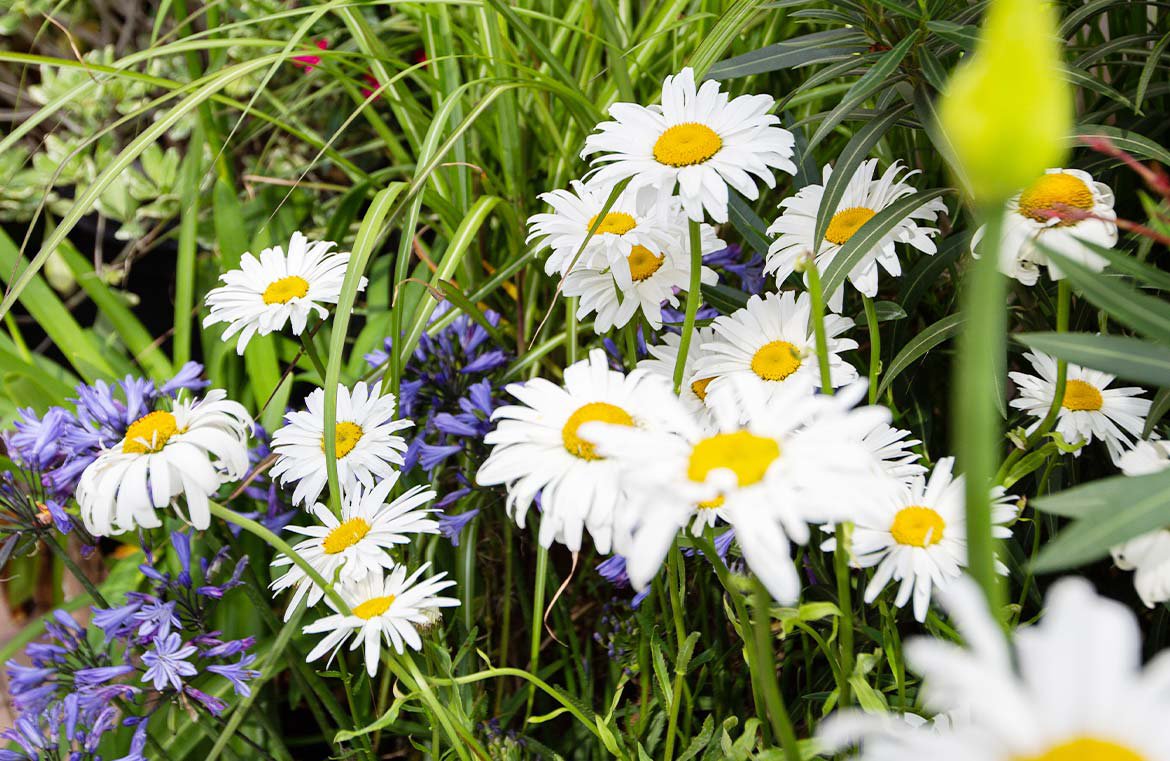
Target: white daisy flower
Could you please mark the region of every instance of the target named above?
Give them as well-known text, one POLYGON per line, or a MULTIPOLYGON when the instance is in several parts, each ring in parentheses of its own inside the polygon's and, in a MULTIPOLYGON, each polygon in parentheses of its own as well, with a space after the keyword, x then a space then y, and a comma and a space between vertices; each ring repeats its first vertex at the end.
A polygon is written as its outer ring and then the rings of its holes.
POLYGON ((599 182, 613 183, 632 176, 631 188, 655 187, 663 200, 677 189, 689 219, 702 222, 705 211, 715 223, 727 222, 728 185, 751 201, 759 196, 755 176, 769 187, 775 187, 774 169, 795 174, 793 133, 779 127, 779 118, 768 113, 774 102, 770 95, 744 95, 730 100, 717 81, 707 80, 697 90, 693 70, 689 67, 663 81, 662 104, 647 107, 630 103, 616 103, 608 110, 614 121, 603 122, 586 140, 582 155, 599 154, 592 162, 605 164, 594 175, 599 182))
POLYGON ((772 392, 757 382, 737 382, 735 403, 727 393, 712 401, 713 422, 705 423, 689 413, 680 400, 661 385, 646 402, 663 422, 662 427, 640 429, 597 424, 582 429, 582 435, 597 442, 598 449, 622 465, 622 477, 638 508, 625 517, 632 539, 626 552, 628 575, 635 588, 645 588, 660 567, 680 529, 693 520, 693 533, 721 518, 732 526, 746 562, 776 600, 787 605, 799 599, 801 583, 790 555, 790 543, 806 544, 810 536, 809 525, 837 520, 858 499, 871 499, 874 491, 883 488, 887 480, 862 438, 877 425, 889 422, 889 412, 879 407, 852 408, 865 392, 863 382, 832 396, 813 395, 807 382, 796 381, 772 392))
MULTIPOLYGON (((454 581, 445 579, 445 572, 417 581, 430 565, 426 563, 407 576, 405 567, 397 566, 386 576, 379 570, 356 582, 344 582, 337 587, 337 592, 351 610, 351 614, 333 613, 303 627, 304 634, 328 633, 308 654, 305 661, 312 662, 329 653, 331 658, 352 634, 351 651, 364 645, 365 664, 369 677, 376 675, 383 643, 392 647, 399 655, 405 651, 404 645, 419 651, 423 645, 417 629, 430 625, 432 609, 459 605, 458 599, 436 596, 439 592, 454 585, 454 581)), ((327 597, 326 603, 336 611, 336 605, 327 597)))
POLYGON ((507 510, 522 529, 531 503, 540 494, 540 543, 546 547, 556 540, 575 552, 580 549, 583 530, 589 532, 599 553, 608 554, 614 541, 614 517, 627 509, 627 495, 619 483, 619 464, 601 456, 591 443, 580 437, 579 428, 587 422, 600 421, 620 426, 654 426, 647 403, 651 391, 665 388, 657 377, 638 370, 626 375, 610 369, 603 349, 593 349, 587 358, 566 368, 562 387, 540 377, 521 384, 510 384, 506 390, 522 404, 501 407, 492 414, 497 426, 484 439, 493 449, 477 473, 477 482, 483 486, 507 485, 507 510))
POLYGON ((178 399, 171 410, 155 410, 130 423, 122 441, 99 455, 82 473, 75 495, 85 527, 97 537, 119 534, 137 527, 154 528, 163 525, 155 511, 170 506, 180 494, 186 498, 187 518, 196 529, 206 529, 210 522, 208 500, 224 483, 242 478, 248 472, 248 441, 253 423, 243 406, 226 398, 226 391, 214 388, 202 400, 178 399))
MULTIPOLYGON (((845 193, 831 218, 815 260, 819 271, 824 272, 847 241, 869 220, 897 200, 915 193, 916 189, 905 181, 918 170, 903 173, 905 167, 897 160, 876 180, 877 158, 862 162, 849 181, 845 193)), ((794 196, 785 199, 779 204, 783 211, 767 231, 778 238, 770 245, 764 272, 775 272, 779 286, 796 270, 798 263, 813 251, 817 214, 833 168, 826 165, 823 169, 823 184, 805 186, 794 196)), ((848 274, 848 279, 859 292, 871 298, 877 295, 879 266, 894 278, 902 273, 894 243, 903 243, 931 256, 937 251, 933 238, 939 232, 935 227, 920 226, 919 221, 933 223, 947 207, 940 199, 934 199, 913 210, 866 253, 848 274)), ((841 311, 844 288, 825 296, 832 311, 841 311)))
MULTIPOLYGON (((413 487, 387 504, 387 497, 398 480, 399 473, 394 473, 366 491, 359 485, 346 494, 342 502, 340 519, 324 504, 318 503, 309 509, 321 524, 312 526, 289 526, 288 530, 309 537, 292 548, 328 582, 356 582, 373 573, 394 568, 395 562, 388 551, 396 545, 409 543, 414 534, 439 532, 439 523, 431 517, 432 510, 421 507, 436 496, 436 492, 424 486, 413 487)), ((325 593, 288 556, 280 555, 270 564, 275 568, 288 567, 287 571, 271 583, 274 594, 294 586, 295 591, 286 608, 285 621, 291 618, 302 598, 310 608, 320 602, 325 593)))
MULTIPOLYGON (((1138 397, 1146 391, 1137 387, 1108 388, 1116 376, 1068 363, 1064 397, 1057 416, 1056 429, 1069 444, 1090 443, 1095 439, 1103 440, 1114 463, 1118 465, 1123 449, 1131 446, 1134 438, 1140 437, 1152 402, 1138 397)), ((1048 413, 1054 397, 1057 371, 1055 358, 1038 352, 1024 354, 1039 376, 1012 371, 1008 376, 1019 386, 1019 397, 1011 401, 1009 405, 1039 419, 1027 429, 1030 434, 1048 413)))
POLYGON ((567 273, 571 266, 600 269, 629 258, 635 247, 659 251, 669 246, 675 235, 664 215, 668 206, 656 204, 653 193, 637 193, 628 189, 619 195, 606 214, 578 259, 573 262, 613 189, 613 184, 575 181, 570 182, 571 190, 559 189, 538 196, 552 207, 552 212, 533 215, 528 221, 530 233, 527 241, 540 240, 540 246, 550 248, 551 252, 545 263, 546 274, 567 273))
MULTIPOLYGON (((880 497, 857 502, 850 550, 851 564, 859 568, 877 568, 863 596, 867 604, 872 603, 890 582, 901 582, 894 604, 901 609, 913 598, 914 617, 921 623, 926 620, 933 589, 943 590, 960 577, 967 564, 967 548, 965 518, 964 477, 952 475, 954 459, 948 457, 937 461, 929 480, 919 475, 897 483, 897 487, 882 492, 880 497)), ((1006 524, 1018 517, 1013 498, 999 485, 992 492, 992 536, 1006 538, 1012 535, 1006 524)), ((822 550, 836 553, 837 545, 835 537, 822 543, 822 550)), ((997 563, 997 571, 1007 573, 1007 567, 997 563)), ((828 525, 823 528, 831 533, 835 527, 828 525)))
MULTIPOLYGON (((1082 243, 1086 241, 1107 248, 1115 247, 1118 239, 1113 193, 1108 186, 1094 181, 1091 175, 1081 170, 1052 168, 1030 186, 1007 202, 999 253, 999 267, 1002 272, 1028 286, 1036 285, 1041 265, 1046 265, 1052 279, 1061 279, 1063 275, 1056 264, 1050 261, 1037 244, 1041 244, 1095 271, 1103 270, 1108 261, 1082 243), (1063 219, 1053 213, 1064 214, 1069 218, 1063 219)), ((980 228, 972 239, 973 247, 978 245, 984 233, 984 228, 980 228)))
MULTIPOLYGON (((394 433, 413 426, 412 420, 394 420, 396 400, 393 394, 380 395, 380 386, 368 386, 364 381, 356 383, 352 392, 342 384, 338 386, 335 440, 339 485, 343 495, 359 484, 372 489, 376 479, 389 478, 394 472, 393 466, 402 466, 406 441, 394 433)), ((306 410, 286 414, 287 424, 272 435, 272 450, 278 456, 270 475, 285 485, 297 482, 292 502, 307 505, 317 500, 327 483, 327 471, 324 448, 324 389, 316 388, 305 400, 306 410)))
MULTIPOLYGON (((258 258, 249 252, 242 256, 239 269, 224 273, 220 278, 225 284, 209 292, 205 300, 210 312, 203 322, 204 327, 221 322, 230 323, 222 335, 225 342, 238 332, 237 353, 242 355, 253 335, 266 335, 282 329, 290 321, 293 334, 300 335, 306 326, 309 315, 315 312, 321 320, 328 316, 328 310, 323 304, 337 304, 349 259, 350 253, 329 253, 336 243, 324 241, 309 242, 303 234, 296 232, 290 239, 287 255, 280 245, 264 249, 258 258)), ((365 289, 367 281, 364 277, 359 280, 359 290, 365 289)))
MULTIPOLYGON (((697 377, 696 372, 697 363, 708 353, 701 347, 716 340, 714 330, 709 327, 696 327, 693 332, 683 370, 683 381, 679 396, 683 403, 692 414, 700 416, 707 414, 706 403, 707 389, 713 377, 697 377)), ((661 335, 661 344, 647 344, 646 349, 650 356, 638 362, 638 369, 657 375, 672 388, 675 368, 682 337, 674 333, 665 333, 661 335)))
POLYGON ((1141 634, 1135 615, 1121 604, 1098 596, 1084 579, 1073 578, 1056 582, 1048 594, 1043 622, 1017 631, 1011 648, 975 585, 964 578, 947 591, 944 601, 969 646, 919 637, 906 644, 906 660, 923 678, 922 696, 927 710, 958 711, 950 726, 913 727, 876 715, 846 712, 830 718, 819 732, 822 745, 832 750, 857 742, 863 745, 860 761, 1170 761, 1170 734, 1165 731, 1165 717, 1170 708, 1170 654, 1160 654, 1143 670, 1141 634))
MULTIPOLYGON (((717 394, 738 377, 765 381, 765 386, 777 392, 791 380, 811 381, 811 386, 819 386, 820 372, 816 354, 816 343, 810 318, 811 302, 808 292, 797 295, 792 290, 781 293, 769 293, 763 298, 754 294, 744 308, 713 320, 716 339, 703 345, 704 355, 696 364, 696 376, 715 379, 709 387, 709 393, 717 394)), ((824 318, 832 386, 836 388, 855 381, 858 377, 857 370, 839 356, 840 352, 857 349, 855 340, 836 337, 854 326, 850 318, 829 314, 824 318)))
POLYGON ((910 448, 921 443, 918 439, 908 438, 912 435, 910 431, 883 424, 876 427, 865 436, 862 443, 873 453, 889 476, 899 479, 905 479, 924 474, 927 470, 920 462, 921 457, 910 448))
MULTIPOLYGON (((577 315, 581 320, 596 311, 594 330, 601 335, 612 328, 625 326, 640 308, 651 327, 656 330, 662 328, 661 306, 664 301, 674 308, 680 304, 675 289, 688 290, 690 281, 691 259, 685 221, 672 228, 674 232, 668 245, 659 249, 651 249, 641 245, 633 247, 625 261, 599 269, 574 267, 564 279, 563 295, 580 297, 577 315)), ((727 248, 711 226, 703 224, 701 228, 701 250, 704 255, 727 248)), ((701 283, 714 284, 718 278, 713 269, 703 266, 700 275, 701 283)))
MULTIPOLYGON (((1157 529, 1130 540, 1111 549, 1115 564, 1122 570, 1134 571, 1134 586, 1139 596, 1147 607, 1153 608, 1159 603, 1170 601, 1170 529, 1157 529)), ((1163 440, 1140 441, 1120 458, 1119 466, 1126 476, 1148 475, 1170 467, 1170 442, 1163 440)))

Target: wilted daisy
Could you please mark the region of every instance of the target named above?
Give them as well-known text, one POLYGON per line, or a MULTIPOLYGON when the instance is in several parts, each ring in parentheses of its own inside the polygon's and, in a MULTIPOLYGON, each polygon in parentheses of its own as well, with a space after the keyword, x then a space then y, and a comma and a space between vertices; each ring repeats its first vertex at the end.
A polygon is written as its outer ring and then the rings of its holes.
MULTIPOLYGON (((401 655, 407 646, 418 651, 423 646, 417 630, 431 625, 431 609, 460 605, 457 599, 436 595, 455 584, 446 578, 445 572, 417 581, 430 565, 426 563, 407 576, 406 567, 398 566, 385 575, 379 570, 356 582, 344 582, 337 587, 337 592, 351 610, 349 616, 338 612, 308 624, 302 629, 305 634, 328 633, 309 653, 305 660, 312 662, 329 653, 331 657, 353 634, 352 650, 364 645, 365 664, 368 675, 372 677, 376 674, 383 642, 401 655)), ((325 601, 333 610, 338 609, 328 596, 325 601)))
MULTIPOLYGON (((1157 529, 1130 540, 1112 549, 1112 555, 1115 563, 1120 569, 1134 571, 1134 586, 1139 596, 1147 607, 1153 608, 1158 604, 1170 600, 1170 529, 1157 529)), ((1120 458, 1120 468, 1126 476, 1136 476, 1152 474, 1170 467, 1170 442, 1163 440, 1140 441, 1120 458)))
POLYGON ((713 522, 711 510, 733 527, 747 564, 777 601, 791 604, 799 598, 801 583, 790 555, 790 543, 805 544, 810 536, 809 526, 839 519, 859 499, 868 499, 888 481, 870 451, 861 442, 868 431, 889 420, 889 412, 880 407, 853 408, 865 390, 860 383, 834 396, 813 395, 808 381, 796 381, 777 390, 765 389, 760 381, 740 380, 735 384, 736 402, 727 393, 712 399, 712 421, 706 423, 692 415, 670 390, 660 384, 646 402, 664 424, 654 429, 592 424, 581 433, 596 442, 597 449, 621 464, 623 480, 637 509, 625 517, 633 537, 625 551, 628 575, 636 588, 642 589, 658 571, 678 531, 690 521, 695 531, 713 522))
POLYGON ((90 533, 100 536, 118 534, 138 527, 155 528, 163 525, 155 511, 170 506, 179 495, 186 497, 186 517, 196 529, 206 529, 210 523, 208 500, 224 483, 244 477, 249 465, 248 440, 253 424, 242 405, 227 399, 225 390, 214 389, 201 400, 177 399, 170 410, 160 409, 149 412, 130 424, 122 441, 102 451, 82 473, 76 493, 82 519, 90 533))
MULTIPOLYGON (((707 389, 713 378, 696 376, 696 367, 700 359, 708 354, 702 347, 715 340, 714 330, 709 327, 696 327, 693 332, 684 366, 682 386, 679 393, 680 399, 690 412, 695 415, 705 415, 706 405, 707 389)), ((673 333, 664 333, 661 337, 662 342, 657 344, 647 344, 646 349, 650 356, 639 361, 637 365, 638 369, 657 375, 673 387, 674 373, 681 341, 681 335, 673 333)))
MULTIPOLYGON (((411 420, 395 420, 395 397, 391 394, 380 395, 380 388, 359 381, 351 391, 343 385, 338 386, 335 437, 335 450, 339 483, 343 494, 359 484, 372 489, 376 480, 390 477, 403 462, 402 452, 406 450, 406 441, 395 433, 414 425, 411 420)), ((270 475, 285 485, 296 482, 292 502, 307 505, 317 500, 328 481, 324 444, 324 389, 317 388, 305 399, 306 410, 286 414, 287 423, 272 436, 272 450, 278 456, 270 475)))
POLYGON ((962 579, 945 592, 944 601, 969 646, 920 637, 905 645, 907 663, 924 678, 921 694, 928 711, 956 711, 950 726, 919 726, 889 721, 884 714, 840 713, 822 726, 821 741, 830 752, 856 742, 862 745, 859 761, 1164 761, 1170 758, 1170 734, 1165 731, 1165 717, 1170 708, 1170 655, 1163 653, 1142 669, 1141 633, 1134 614, 1119 603, 1097 596, 1086 580, 1073 578, 1056 582, 1047 597, 1042 623, 1016 631, 1010 648, 998 623, 992 620, 982 595, 969 579, 962 579))
POLYGON ((507 485, 507 509, 520 527, 524 527, 528 509, 539 493, 541 512, 539 542, 546 547, 556 540, 575 552, 580 549, 583 530, 589 532, 599 553, 606 554, 612 549, 614 516, 627 508, 627 496, 618 479, 620 465, 600 455, 592 443, 581 437, 579 430, 585 423, 598 421, 620 426, 641 427, 649 425, 655 410, 648 406, 652 390, 668 390, 657 377, 638 371, 625 375, 609 368, 603 349, 593 349, 588 358, 565 368, 563 387, 539 377, 522 384, 510 384, 506 390, 522 404, 499 407, 493 415, 497 427, 484 438, 493 449, 476 476, 480 485, 507 485))
MULTIPOLYGON (((944 589, 960 577, 967 563, 967 553, 964 478, 952 476, 953 458, 947 457, 937 462, 928 480, 921 476, 912 477, 870 499, 858 502, 851 520, 855 523, 849 557, 856 568, 877 568, 865 592, 865 603, 872 603, 891 581, 900 584, 895 600, 896 607, 904 607, 912 598, 915 619, 925 622, 933 589, 944 589)), ((992 536, 1006 539, 1012 534, 1006 525, 1018 515, 1012 498, 998 485, 992 492, 992 536)), ((836 552, 836 537, 822 543, 822 550, 836 552)), ((997 571, 1007 573, 1007 567, 997 563, 997 571)))
MULTIPOLYGON (((242 355, 253 335, 266 335, 282 329, 286 323, 291 323, 292 332, 298 336, 305 329, 309 315, 315 313, 323 320, 329 313, 324 304, 337 304, 349 259, 350 253, 329 253, 336 244, 325 241, 310 242, 298 231, 291 238, 287 254, 280 245, 263 249, 258 257, 248 252, 242 256, 239 269, 224 273, 220 278, 225 284, 209 292, 205 300, 210 312, 203 322, 204 327, 221 322, 230 323, 223 333, 225 342, 238 333, 237 353, 242 355)), ((359 290, 364 289, 367 281, 364 277, 359 280, 359 290)))
POLYGON ((552 248, 545 265, 546 274, 566 274, 571 267, 589 267, 599 269, 629 258, 636 247, 657 251, 667 247, 676 234, 671 231, 665 215, 668 204, 657 204, 652 193, 636 193, 628 189, 620 194, 602 219, 592 237, 588 236, 611 193, 613 185, 594 181, 586 183, 577 180, 570 182, 571 190, 559 189, 538 196, 552 207, 552 212, 533 215, 528 221, 530 233, 527 241, 540 240, 540 246, 552 248))
MULTIPOLYGON (((342 501, 340 519, 322 502, 309 509, 321 524, 313 526, 289 526, 288 530, 309 537, 292 548, 328 582, 356 582, 375 572, 393 568, 396 563, 388 551, 396 545, 410 542, 413 534, 439 532, 439 524, 423 506, 437 495, 425 486, 415 486, 387 504, 386 499, 399 478, 394 472, 368 491, 358 486, 347 493, 342 501)), ((287 571, 271 583, 275 593, 293 586, 297 589, 286 607, 285 621, 290 618, 304 597, 307 607, 314 607, 325 594, 288 556, 280 555, 270 564, 275 568, 288 567, 287 571)))
MULTIPOLYGON (((865 161, 856 169, 847 186, 844 195, 834 211, 815 259, 819 271, 824 272, 842 248, 866 222, 897 200, 915 193, 916 189, 906 181, 916 170, 903 174, 905 167, 897 160, 876 179, 877 159, 865 161)), ((769 248, 765 272, 775 272, 777 283, 781 284, 797 269, 797 264, 813 252, 817 213, 833 168, 824 166, 822 185, 807 185, 794 195, 781 202, 782 213, 768 229, 770 235, 778 236, 769 248)), ((848 274, 848 279, 859 292, 871 298, 877 294, 879 266, 892 276, 901 275, 901 266, 895 248, 895 243, 903 243, 931 256, 937 251, 933 238, 939 231, 934 227, 920 226, 919 222, 933 223, 947 207, 937 198, 911 211, 867 251, 848 274)), ((840 312, 843 296, 842 288, 826 296, 830 309, 840 312)))
MULTIPOLYGON (((708 388, 711 393, 718 393, 720 388, 742 377, 764 381, 765 386, 777 392, 789 381, 798 379, 819 384, 820 375, 813 329, 810 322, 811 302, 807 292, 786 291, 780 294, 770 293, 764 297, 752 296, 745 307, 714 320, 715 340, 703 344, 704 356, 696 364, 695 373, 698 377, 715 379, 708 388)), ((858 348, 856 341, 838 337, 854 325, 850 318, 829 314, 824 320, 832 387, 840 387, 859 378, 856 369, 840 357, 838 353, 858 348)))
POLYGON ((796 174, 796 166, 792 161, 794 136, 778 126, 780 118, 768 113, 774 102, 770 95, 745 95, 730 99, 713 79, 696 89, 693 70, 689 67, 663 81, 662 104, 647 107, 630 103, 616 103, 608 110, 614 121, 603 122, 586 140, 582 155, 599 154, 592 162, 604 164, 595 174, 596 181, 610 184, 632 176, 631 188, 654 187, 662 199, 671 196, 677 187, 688 217, 701 222, 706 212, 715 223, 727 222, 728 186, 752 201, 758 197, 756 178, 770 187, 775 187, 774 169, 796 174))
MULTIPOLYGON (((687 229, 685 221, 674 227, 670 244, 658 249, 634 246, 625 260, 601 269, 574 267, 564 279, 563 294, 580 297, 577 315, 580 320, 595 312, 594 329, 598 334, 608 332, 611 328, 624 326, 640 309, 651 327, 657 330, 662 326, 661 306, 664 302, 673 307, 680 305, 676 289, 688 290, 690 281, 691 261, 688 242, 684 236, 687 229)), ((724 249, 727 245, 717 237, 714 228, 704 224, 701 228, 701 253, 706 254, 724 249)), ((713 284, 718 280, 715 271, 705 266, 700 270, 701 283, 713 284)))
MULTIPOLYGON (((1137 387, 1108 388, 1116 376, 1068 363, 1064 399, 1057 415, 1056 429, 1069 444, 1090 443, 1095 439, 1103 440, 1115 465, 1119 464, 1122 450, 1132 445, 1133 438, 1140 437, 1152 402, 1137 397, 1146 391, 1137 387)), ((1057 368, 1055 358, 1038 352, 1029 352, 1024 354, 1039 376, 1012 371, 1008 376, 1019 386, 1019 397, 1011 401, 1009 405, 1039 419, 1028 428, 1029 434, 1048 413, 1055 394, 1057 368)))
MULTIPOLYGON (((1064 277, 1057 264, 1049 261, 1040 244, 1095 271, 1103 270, 1108 261, 1086 246, 1083 241, 1111 249, 1118 240, 1113 194, 1109 187, 1094 180, 1087 172, 1074 169, 1049 169, 1045 174, 1007 202, 999 251, 999 267, 1003 273, 1030 287, 1037 282, 1041 265, 1047 265, 1050 276, 1055 280, 1064 277)), ((981 227, 972 242, 977 245, 985 231, 981 227)))

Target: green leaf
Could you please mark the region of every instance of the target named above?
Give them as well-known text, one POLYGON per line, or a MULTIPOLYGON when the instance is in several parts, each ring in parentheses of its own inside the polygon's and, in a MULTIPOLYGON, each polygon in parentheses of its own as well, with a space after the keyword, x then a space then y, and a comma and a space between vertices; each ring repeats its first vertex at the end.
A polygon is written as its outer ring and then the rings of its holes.
POLYGON ((858 54, 868 49, 869 45, 860 31, 853 29, 834 29, 810 34, 767 46, 720 62, 711 67, 705 78, 723 80, 835 60, 858 54))
POLYGON ((1170 350, 1153 343, 1130 337, 1076 333, 1056 333, 1042 332, 1017 335, 1017 340, 1030 347, 1067 361, 1106 372, 1132 381, 1159 387, 1170 386, 1170 350))
POLYGON ((1143 429, 1142 436, 1143 439, 1148 438, 1153 429, 1157 425, 1170 409, 1170 388, 1161 388, 1155 395, 1143 429))
POLYGON ((884 372, 877 394, 880 398, 885 393, 894 379, 910 365, 935 347, 957 334, 963 323, 963 316, 957 313, 944 318, 929 326, 908 342, 896 356, 884 372))
POLYGON ((1141 158, 1155 161, 1170 167, 1170 151, 1148 138, 1133 132, 1106 125, 1089 124, 1077 126, 1074 132, 1073 138, 1082 139, 1088 137, 1105 137, 1117 148, 1141 158))
POLYGON ((701 291, 705 302, 716 309, 722 314, 728 314, 745 307, 748 301, 748 296, 741 290, 724 285, 714 284, 702 284, 701 291))
POLYGON ((769 246, 766 230, 768 226, 754 211, 740 195, 734 191, 729 194, 729 219, 751 249, 760 254, 766 256, 769 246))
POLYGON ((950 43, 957 45, 964 51, 970 51, 974 49, 979 36, 979 28, 974 26, 961 24, 945 20, 933 20, 926 23, 927 29, 950 43))

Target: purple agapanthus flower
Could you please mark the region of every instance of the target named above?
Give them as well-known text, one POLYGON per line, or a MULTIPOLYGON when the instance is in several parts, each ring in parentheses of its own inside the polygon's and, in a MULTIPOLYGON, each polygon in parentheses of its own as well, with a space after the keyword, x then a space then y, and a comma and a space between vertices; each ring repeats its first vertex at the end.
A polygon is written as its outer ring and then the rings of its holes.
POLYGON ((148 667, 142 677, 142 682, 152 682, 155 690, 162 690, 169 684, 176 690, 183 690, 183 677, 195 676, 198 672, 195 666, 186 660, 198 651, 193 645, 184 645, 179 633, 172 633, 155 641, 154 648, 146 652, 141 658, 148 667))
POLYGON ((481 512, 477 507, 455 515, 443 513, 438 519, 440 533, 450 541, 453 546, 459 546, 461 533, 466 527, 481 512))
MULTIPOLYGON (((626 589, 632 587, 627 573, 625 557, 615 554, 598 564, 595 571, 617 588, 626 589)), ((632 608, 638 608, 648 595, 651 587, 647 587, 634 595, 630 603, 632 608)))
POLYGON ((704 263, 720 272, 720 281, 738 288, 749 295, 762 293, 765 283, 764 267, 765 261, 763 256, 753 251, 746 255, 739 245, 733 244, 726 248, 708 255, 704 257, 704 263), (738 284, 732 283, 727 275, 734 275, 738 280, 738 284))

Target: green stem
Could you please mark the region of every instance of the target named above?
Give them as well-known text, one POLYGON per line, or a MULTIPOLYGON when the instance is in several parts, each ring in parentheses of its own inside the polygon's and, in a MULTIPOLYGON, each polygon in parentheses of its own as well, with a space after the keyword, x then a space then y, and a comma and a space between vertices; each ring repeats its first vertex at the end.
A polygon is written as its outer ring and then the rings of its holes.
POLYGON ((96 604, 103 608, 110 608, 109 604, 98 589, 69 555, 66 547, 62 546, 57 538, 47 531, 39 532, 40 538, 46 542, 52 550, 62 561, 71 574, 76 578, 96 604))
POLYGON ((316 345, 313 339, 313 332, 307 329, 299 335, 301 344, 319 376, 321 385, 325 383, 326 369, 316 345))
POLYGON ((770 625, 770 611, 771 598, 759 580, 754 578, 756 617, 754 623, 754 644, 758 669, 763 677, 763 690, 774 733, 779 740, 787 761, 802 761, 793 725, 783 700, 776 673, 770 625))
MULTIPOLYGON (((683 585, 682 556, 676 539, 668 556, 666 581, 676 636, 676 652, 681 652, 686 638, 686 632, 683 620, 681 594, 683 585)), ((680 706, 682 702, 682 686, 683 674, 676 670, 673 682, 672 699, 669 708, 669 716, 663 758, 672 760, 680 706)))
POLYGON ((862 295, 870 341, 870 355, 868 391, 868 400, 870 404, 876 404, 877 400, 878 379, 881 368, 881 341, 876 310, 872 298, 862 295))
POLYGON ((811 302, 811 319, 813 323, 814 336, 821 381, 821 390, 825 394, 830 396, 833 392, 827 343, 824 323, 825 305, 820 277, 814 260, 809 258, 806 271, 811 302))
MULTIPOLYGON (((528 671, 534 674, 538 674, 543 612, 546 582, 548 570, 549 552, 548 548, 540 546, 537 551, 534 592, 532 606, 530 654, 528 671)), ((526 717, 530 717, 535 696, 535 685, 530 684, 526 712, 526 717)))
POLYGON ((674 390, 677 395, 681 389, 686 361, 693 335, 698 306, 701 300, 701 273, 702 267, 701 228, 699 222, 692 220, 689 223, 690 260, 690 279, 685 307, 685 314, 673 379, 674 390))
POLYGON ((578 333, 579 325, 577 317, 578 297, 570 297, 565 299, 566 311, 566 354, 567 366, 576 362, 579 356, 578 333))
POLYGON ((854 659, 854 631, 853 610, 851 600, 851 573, 849 565, 852 523, 840 523, 835 526, 836 546, 834 561, 839 609, 841 614, 838 637, 838 660, 840 665, 839 702, 842 707, 852 703, 851 692, 848 679, 852 676, 854 659))

